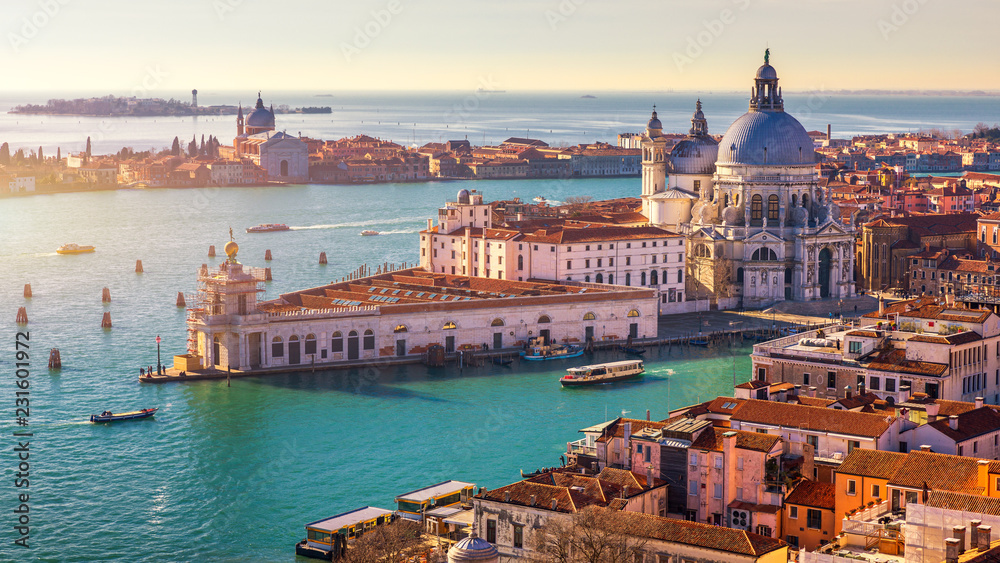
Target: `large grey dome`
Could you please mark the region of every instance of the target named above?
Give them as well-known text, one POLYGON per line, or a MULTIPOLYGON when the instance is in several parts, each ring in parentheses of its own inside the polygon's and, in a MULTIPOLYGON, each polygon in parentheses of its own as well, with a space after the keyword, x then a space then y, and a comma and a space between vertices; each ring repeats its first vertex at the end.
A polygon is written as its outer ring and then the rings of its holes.
POLYGON ((273 112, 265 108, 261 97, 259 96, 254 109, 246 119, 246 126, 260 128, 275 128, 275 118, 273 112))
POLYGON ((677 143, 671 150, 669 172, 675 174, 713 174, 719 151, 718 143, 710 137, 705 136, 687 138, 677 143))
POLYGON ((738 118, 729 128, 719 143, 718 165, 786 165, 815 164, 814 144, 802 125, 792 116, 782 111, 751 111, 738 118))

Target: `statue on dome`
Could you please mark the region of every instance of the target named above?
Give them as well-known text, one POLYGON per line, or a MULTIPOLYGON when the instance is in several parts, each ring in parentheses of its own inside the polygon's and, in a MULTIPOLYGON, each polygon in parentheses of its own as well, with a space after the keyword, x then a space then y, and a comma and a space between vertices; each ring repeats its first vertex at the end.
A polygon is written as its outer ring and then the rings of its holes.
POLYGON ((769 48, 766 48, 764 56, 764 60, 765 64, 769 64, 769 48))

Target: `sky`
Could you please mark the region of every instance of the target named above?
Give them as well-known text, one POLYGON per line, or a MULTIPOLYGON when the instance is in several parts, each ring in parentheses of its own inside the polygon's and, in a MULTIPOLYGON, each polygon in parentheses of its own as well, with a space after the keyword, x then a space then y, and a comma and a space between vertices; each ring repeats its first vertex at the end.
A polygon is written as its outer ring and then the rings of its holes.
POLYGON ((1000 77, 994 40, 985 23, 1000 21, 1000 2, 993 0, 207 0, 3 0, 4 65, 6 80, 0 91, 63 91, 124 94, 147 90, 229 90, 264 89, 332 91, 355 90, 466 90, 687 91, 748 89, 766 47, 788 91, 883 89, 888 90, 1000 90, 1000 77))

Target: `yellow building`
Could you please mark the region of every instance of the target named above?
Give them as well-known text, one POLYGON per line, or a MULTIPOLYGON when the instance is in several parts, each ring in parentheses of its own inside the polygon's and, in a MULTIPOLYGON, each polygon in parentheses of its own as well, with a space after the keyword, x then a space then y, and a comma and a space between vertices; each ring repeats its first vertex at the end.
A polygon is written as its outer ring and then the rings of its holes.
POLYGON ((782 530, 785 540, 792 546, 811 551, 834 537, 837 518, 835 502, 835 484, 803 480, 786 496, 782 517, 782 530))

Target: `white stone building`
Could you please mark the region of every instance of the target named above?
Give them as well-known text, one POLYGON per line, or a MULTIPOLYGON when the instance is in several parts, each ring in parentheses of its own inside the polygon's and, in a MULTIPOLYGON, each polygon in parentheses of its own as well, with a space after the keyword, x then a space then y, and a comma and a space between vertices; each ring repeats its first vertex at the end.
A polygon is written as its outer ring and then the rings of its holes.
POLYGON ((736 120, 718 143, 708 135, 707 124, 699 102, 688 137, 668 151, 655 110, 647 126, 643 150, 642 198, 645 212, 652 224, 679 231, 687 236, 687 294, 708 295, 721 306, 762 307, 782 300, 807 300, 853 296, 854 228, 840 222, 840 213, 829 192, 818 187, 813 142, 800 123, 785 111, 777 74, 765 54, 765 64, 758 69, 747 113, 736 120))
POLYGON ((266 109, 260 95, 253 111, 249 113, 244 121, 243 111, 241 106, 237 116, 237 134, 232 147, 220 147, 220 156, 225 159, 236 160, 247 158, 265 170, 268 180, 288 182, 303 182, 309 180, 308 146, 298 137, 275 131, 275 115, 273 109, 266 109))

